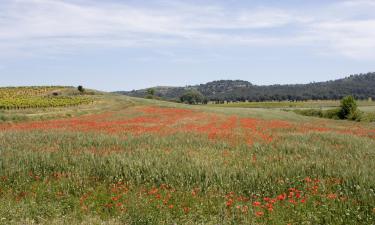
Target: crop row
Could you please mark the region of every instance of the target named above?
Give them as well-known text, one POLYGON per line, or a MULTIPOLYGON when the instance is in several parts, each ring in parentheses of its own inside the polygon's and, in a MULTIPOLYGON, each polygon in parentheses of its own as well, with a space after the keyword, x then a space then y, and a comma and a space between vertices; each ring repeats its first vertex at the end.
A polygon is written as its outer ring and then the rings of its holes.
POLYGON ((39 96, 46 95, 56 90, 61 89, 66 87, 54 86, 40 86, 38 87, 10 87, 0 88, 0 99, 7 98, 15 98, 24 97, 39 96))
POLYGON ((92 102, 92 99, 85 97, 35 97, 27 98, 23 97, 25 98, 0 98, 0 109, 4 110, 17 109, 38 108, 59 107, 74 106, 82 104, 87 104, 92 102))

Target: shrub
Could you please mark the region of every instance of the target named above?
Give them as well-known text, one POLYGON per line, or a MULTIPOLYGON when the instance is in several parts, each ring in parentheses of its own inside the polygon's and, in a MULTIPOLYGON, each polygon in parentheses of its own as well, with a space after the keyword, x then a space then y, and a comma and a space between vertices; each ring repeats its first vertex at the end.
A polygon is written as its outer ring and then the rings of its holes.
POLYGON ((295 113, 306 116, 322 117, 323 117, 323 113, 322 110, 318 109, 308 109, 304 110, 294 110, 295 113))
POLYGON ((347 119, 350 120, 358 121, 362 121, 362 119, 363 113, 358 109, 356 110, 350 114, 349 115, 347 119))
POLYGON ((361 121, 370 122, 375 122, 375 113, 373 112, 365 112, 367 113, 363 113, 361 116, 361 121))
POLYGON ((77 88, 79 92, 83 93, 85 90, 82 85, 79 85, 78 88, 77 88))
POLYGON ((148 88, 150 89, 146 89, 148 90, 146 91, 149 97, 150 96, 154 96, 155 94, 155 89, 152 88, 148 88))
POLYGON ((341 100, 340 111, 338 115, 340 119, 348 119, 355 120, 360 113, 358 112, 357 111, 357 104, 353 96, 346 96, 341 100))
POLYGON ((323 111, 323 116, 324 118, 335 119, 340 119, 339 116, 340 109, 338 108, 334 108, 336 109, 331 109, 323 111))
POLYGON ((192 104, 196 104, 201 103, 204 101, 204 96, 199 91, 195 90, 190 90, 186 92, 180 97, 180 101, 184 103, 192 104))

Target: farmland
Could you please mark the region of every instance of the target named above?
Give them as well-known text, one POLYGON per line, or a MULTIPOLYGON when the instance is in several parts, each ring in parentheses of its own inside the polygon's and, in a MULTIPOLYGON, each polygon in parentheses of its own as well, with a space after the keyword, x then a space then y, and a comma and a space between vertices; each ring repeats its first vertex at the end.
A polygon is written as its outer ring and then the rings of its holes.
POLYGON ((61 107, 74 106, 82 104, 87 104, 92 102, 92 100, 86 97, 80 96, 76 93, 73 97, 74 92, 73 92, 72 88, 56 86, 47 87, 18 87, 0 88, 0 109, 4 110, 19 109, 38 108, 61 107))
POLYGON ((274 109, 256 108, 193 106, 107 94, 93 96, 96 104, 85 104, 46 111, 38 108, 11 111, 29 118, 21 121, 0 122, 0 224, 172 224, 374 224, 375 212, 375 124, 332 120, 300 116, 294 113, 274 109))
MULTIPOLYGON (((337 107, 340 105, 340 101, 336 100, 311 100, 309 101, 279 101, 257 102, 237 102, 218 104, 209 104, 209 106, 214 107, 218 107, 241 108, 328 108, 337 107)), ((358 101, 359 108, 360 107, 368 110, 375 109, 375 102, 362 100, 363 101, 358 101)))

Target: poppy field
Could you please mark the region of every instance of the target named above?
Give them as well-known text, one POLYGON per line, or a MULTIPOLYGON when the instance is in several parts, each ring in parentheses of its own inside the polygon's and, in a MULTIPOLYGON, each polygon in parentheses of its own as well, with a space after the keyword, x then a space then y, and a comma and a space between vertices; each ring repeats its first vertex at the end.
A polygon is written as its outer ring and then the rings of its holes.
POLYGON ((122 97, 121 101, 116 106, 63 118, 57 117, 40 120, 28 120, 16 122, 0 122, 0 224, 285 224, 375 224, 375 128, 373 124, 305 117, 281 110, 228 108, 183 105, 149 100, 122 97))

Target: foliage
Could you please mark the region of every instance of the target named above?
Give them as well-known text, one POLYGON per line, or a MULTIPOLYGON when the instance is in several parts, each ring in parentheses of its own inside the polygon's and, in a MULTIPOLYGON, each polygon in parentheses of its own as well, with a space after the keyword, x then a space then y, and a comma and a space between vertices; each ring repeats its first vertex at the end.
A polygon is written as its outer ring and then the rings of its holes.
MULTIPOLYGON (((159 87, 154 89, 157 95, 165 99, 178 99, 186 90, 195 89, 199 91, 210 101, 221 103, 224 101, 236 101, 240 102, 249 101, 257 102, 268 101, 289 101, 318 100, 326 100, 330 99, 335 100, 342 99, 344 96, 351 95, 358 99, 366 100, 370 98, 375 98, 375 73, 369 73, 367 74, 352 75, 347 78, 323 82, 316 82, 307 84, 287 85, 276 85, 262 86, 254 85, 246 81, 236 80, 223 80, 210 82, 205 84, 183 87, 159 87)), ((145 90, 135 90, 130 92, 119 92, 130 96, 141 97, 146 97, 145 90)))
POLYGON ((152 96, 155 95, 155 89, 154 88, 150 88, 148 89, 147 90, 147 94, 152 96))
POLYGON ((83 93, 85 90, 82 85, 79 85, 77 88, 79 92, 83 93))
POLYGON ((198 91, 193 89, 194 90, 189 90, 184 93, 180 98, 180 101, 184 103, 193 104, 206 103, 204 96, 198 91))
POLYGON ((341 100, 340 111, 338 115, 340 119, 345 119, 356 120, 356 117, 357 119, 359 113, 357 108, 357 104, 353 96, 346 96, 341 100))
POLYGON ((294 112, 301 115, 319 117, 333 119, 343 119, 359 121, 371 121, 371 116, 367 116, 367 119, 364 119, 364 115, 367 114, 362 112, 358 109, 356 101, 353 96, 345 96, 341 101, 341 103, 340 108, 338 108, 327 110, 316 109, 298 110, 294 110, 294 112))

